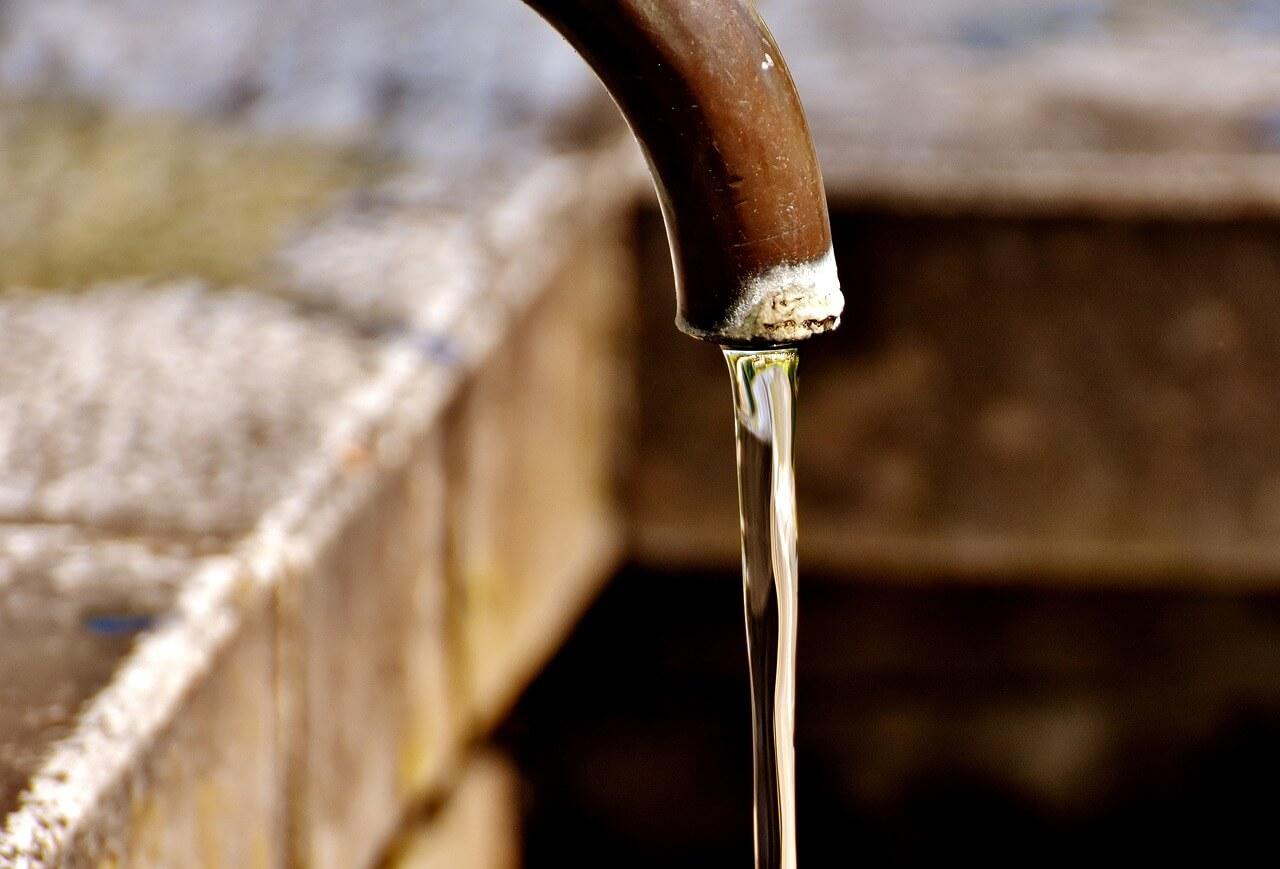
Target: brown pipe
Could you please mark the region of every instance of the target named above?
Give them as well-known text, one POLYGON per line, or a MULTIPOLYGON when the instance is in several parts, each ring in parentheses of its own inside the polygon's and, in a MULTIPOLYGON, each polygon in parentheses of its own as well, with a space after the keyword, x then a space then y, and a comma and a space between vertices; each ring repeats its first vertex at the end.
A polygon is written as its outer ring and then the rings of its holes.
POLYGON ((695 337, 727 345, 762 346, 792 343, 837 327, 843 303, 831 250, 831 237, 823 183, 804 114, 792 78, 774 41, 750 0, 526 0, 584 56, 615 100, 640 143, 651 168, 666 223, 676 277, 679 328, 695 337))

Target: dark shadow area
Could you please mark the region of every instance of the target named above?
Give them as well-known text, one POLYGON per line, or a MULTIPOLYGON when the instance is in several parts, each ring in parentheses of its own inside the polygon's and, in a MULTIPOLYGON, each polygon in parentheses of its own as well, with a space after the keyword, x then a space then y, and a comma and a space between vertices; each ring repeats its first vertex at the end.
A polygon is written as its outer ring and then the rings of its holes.
MULTIPOLYGON (((1280 632, 1280 599, 1228 597, 1193 593, 1058 590, 1025 587, 897 586, 805 574, 802 586, 797 744, 800 858, 806 866, 933 866, 972 861, 985 865, 1053 866, 1128 859, 1143 863, 1221 860, 1230 847, 1265 853, 1274 799, 1268 794, 1280 768, 1280 632)), ((544 675, 530 688, 500 736, 523 770, 526 866, 735 867, 751 865, 749 722, 738 578, 729 574, 665 574, 634 568, 621 572, 544 675)))

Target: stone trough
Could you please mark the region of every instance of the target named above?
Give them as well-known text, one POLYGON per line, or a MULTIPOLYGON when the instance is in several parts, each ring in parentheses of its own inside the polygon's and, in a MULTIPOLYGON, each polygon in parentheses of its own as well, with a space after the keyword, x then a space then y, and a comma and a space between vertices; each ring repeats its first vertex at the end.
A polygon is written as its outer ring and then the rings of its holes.
MULTIPOLYGON (((144 250, 120 268, 154 272, 155 277, 117 278, 113 259, 89 256, 75 238, 128 230, 127 212, 178 205, 144 199, 56 215, 71 241, 11 267, 20 286, 0 297, 0 451, 6 472, 0 497, 0 653, 7 671, 0 729, 0 862, 16 866, 359 866, 375 860, 414 807, 440 803, 469 772, 469 752, 558 642, 619 558, 621 536, 611 491, 631 268, 623 244, 625 206, 636 190, 633 152, 611 146, 567 152, 527 151, 486 167, 486 184, 459 178, 446 190, 403 169, 356 177, 318 173, 272 215, 275 246, 245 251, 214 237, 206 249, 144 250)), ((94 116, 93 144, 60 171, 100 173, 112 147, 153 149, 153 133, 94 116)), ((269 174, 271 150, 236 141, 231 157, 269 174)), ((262 194, 214 216, 237 222, 242 207, 265 221, 262 194)), ((8 131, 18 140, 46 121, 35 109, 8 131)), ((206 187, 246 180, 213 177, 206 187)))

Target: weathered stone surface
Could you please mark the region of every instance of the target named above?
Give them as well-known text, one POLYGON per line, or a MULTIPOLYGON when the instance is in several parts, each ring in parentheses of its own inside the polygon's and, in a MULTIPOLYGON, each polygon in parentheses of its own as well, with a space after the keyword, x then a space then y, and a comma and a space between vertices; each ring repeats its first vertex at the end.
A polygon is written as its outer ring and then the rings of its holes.
POLYGON ((411 336, 402 343, 415 350, 409 369, 387 369, 343 437, 350 446, 347 462, 266 523, 292 542, 281 588, 285 605, 284 719, 291 746, 290 792, 297 795, 292 837, 300 863, 317 866, 361 865, 384 844, 402 807, 438 786, 460 742, 480 737, 559 640, 613 565, 619 541, 610 485, 616 447, 612 428, 621 379, 617 344, 630 274, 619 240, 620 225, 609 219, 554 252, 538 247, 496 259, 508 269, 527 255, 538 266, 527 274, 504 279, 500 268, 486 300, 504 309, 503 317, 485 318, 485 308, 465 308, 455 341, 510 322, 513 331, 485 356, 474 382, 447 406, 440 388, 480 351, 466 348, 453 366, 416 355, 421 344, 411 336), (522 281, 553 269, 532 310, 518 316, 522 281))
POLYGON ((302 458, 331 449, 322 433, 345 413, 340 398, 379 366, 379 345, 334 320, 300 315, 287 303, 242 291, 213 292, 197 282, 164 285, 120 284, 79 294, 9 293, 0 300, 0 464, 0 519, 9 521, 80 522, 98 529, 132 534, 227 537, 247 531, 262 511, 286 492, 302 458))
POLYGON ((867 0, 780 0, 762 5, 803 93, 830 190, 836 196, 905 207, 975 206, 1053 211, 1073 207, 1108 212, 1236 214, 1263 207, 1273 214, 1280 205, 1277 107, 1280 87, 1271 71, 1280 63, 1280 44, 1269 4, 1165 0, 997 0, 913 0, 888 4, 867 0))
POLYGON ((167 611, 179 582, 195 563, 179 546, 168 552, 153 546, 127 542, 97 542, 69 528, 0 526, 0 661, 4 665, 0 683, 0 818, 7 814, 54 741, 70 733, 82 703, 109 681, 120 659, 128 653, 136 636, 167 611))
MULTIPOLYGON (((330 493, 298 536, 300 545, 317 547, 282 575, 284 643, 280 688, 289 761, 288 785, 293 862, 318 869, 369 865, 395 830, 405 806, 440 785, 460 746, 459 724, 466 717, 458 707, 457 661, 448 644, 449 617, 445 583, 445 475, 439 436, 416 439, 406 463, 377 478, 362 498, 334 511, 342 501, 330 493)), ((352 462, 367 463, 370 457, 353 455, 352 462)))
MULTIPOLYGON (((126 772, 101 793, 64 850, 66 867, 128 866, 239 866, 260 869, 283 865, 286 851, 283 761, 276 725, 276 630, 272 608, 268 605, 247 613, 225 645, 208 663, 208 669, 188 685, 190 692, 152 740, 137 740, 138 755, 132 759, 126 772)), ((91 753, 79 762, 100 763, 91 753)), ((70 747, 54 760, 66 760, 70 747)))
MULTIPOLYGON (((612 566, 618 540, 610 483, 618 395, 618 326, 630 277, 614 216, 635 189, 634 151, 604 159, 580 151, 549 158, 547 141, 574 139, 555 130, 596 87, 566 45, 518 3, 496 2, 460 13, 449 4, 394 4, 375 15, 332 4, 110 7, 70 2, 8 5, 0 12, 0 79, 19 92, 89 95, 116 108, 34 102, 0 107, 0 232, 0 281, 40 288, 0 294, 0 521, 38 528, 44 546, 0 553, 0 623, 25 655, 70 649, 29 669, 49 676, 0 713, 0 810, 27 786, 0 839, 0 862, 23 866, 363 866, 378 854, 407 806, 442 796, 461 745, 478 738, 558 641, 612 566), (332 146, 256 138, 248 127, 432 158, 375 184, 385 164, 332 146), (198 115, 196 122, 119 111, 121 106, 198 115), (461 383, 479 367, 481 384, 454 400, 461 383), (88 591, 101 568, 106 597, 88 591), (333 194, 362 186, 332 209, 333 194)), ((434 858, 464 850, 480 867, 512 865, 512 781, 486 763, 465 784, 434 858)))
POLYGON ((441 809, 426 819, 411 822, 399 839, 384 863, 387 869, 516 869, 520 864, 518 780, 506 758, 491 752, 475 758, 468 766, 463 777, 441 809))
MULTIPOLYGON (((273 296, 187 284, 121 284, 81 293, 11 293, 0 298, 0 333, 14 350, 2 363, 6 505, 15 520, 68 523, 127 551, 177 551, 215 560, 169 587, 177 596, 111 677, 113 658, 75 700, 97 691, 79 717, 65 717, 18 774, 40 767, 0 843, 19 865, 141 865, 363 865, 385 844, 405 807, 439 791, 463 741, 478 738, 559 639, 613 564, 618 537, 612 509, 613 417, 621 390, 618 345, 630 274, 613 211, 631 176, 600 189, 590 161, 568 157, 459 218, 484 239, 483 257, 457 266, 476 288, 447 326, 454 357, 431 352, 419 312, 449 307, 456 285, 436 281, 419 301, 394 284, 378 318, 361 318, 338 290, 327 300, 279 283, 273 296), (467 372, 479 365, 481 385, 452 401, 467 372), (475 582, 486 553, 501 571, 475 582)), ((396 267, 403 250, 381 261, 396 267)))
POLYGON ((613 483, 619 448, 615 423, 626 392, 625 372, 617 355, 628 274, 616 224, 608 223, 580 239, 573 256, 515 334, 491 358, 448 416, 449 502, 453 584, 461 604, 463 649, 471 710, 480 729, 493 722, 557 644, 615 563, 619 541, 613 483))
MULTIPOLYGON (((152 630, 142 633, 112 679, 82 708, 68 734, 49 749, 0 838, 0 854, 13 866, 189 865, 193 863, 274 866, 282 843, 278 802, 282 791, 275 742, 275 644, 271 599, 236 563, 223 558, 192 565, 169 607, 152 630)), ((119 589, 119 576, 110 580, 119 589)))
POLYGON ((570 245, 576 245, 591 220, 630 201, 639 187, 634 144, 628 139, 604 150, 546 157, 518 151, 500 165, 446 179, 427 173, 401 173, 389 182, 367 190, 293 238, 277 255, 276 284, 282 294, 331 310, 370 329, 405 334, 434 364, 470 366, 488 350, 501 325, 520 315, 530 296, 544 288, 570 245))

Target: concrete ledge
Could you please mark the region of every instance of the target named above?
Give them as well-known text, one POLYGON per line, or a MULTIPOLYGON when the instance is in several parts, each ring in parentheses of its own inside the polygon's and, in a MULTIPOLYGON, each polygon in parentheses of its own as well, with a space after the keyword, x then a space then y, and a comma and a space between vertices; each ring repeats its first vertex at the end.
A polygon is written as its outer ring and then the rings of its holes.
MULTIPOLYGON (((614 156, 553 158, 457 225, 482 240, 481 270, 465 259, 435 273, 434 293, 383 299, 375 322, 357 315, 340 286, 327 298, 305 281, 275 277, 270 293, 211 291, 195 285, 107 287, 78 298, 42 295, 0 297, 0 329, 62 318, 46 341, 96 328, 102 385, 147 376, 147 360, 176 354, 175 383, 191 383, 193 411, 176 427, 142 408, 165 393, 127 389, 119 425, 76 429, 86 410, 60 399, 74 386, 89 400, 100 381, 76 385, 65 348, 34 352, 14 369, 31 388, 48 381, 42 423, 48 432, 126 432, 127 438, 70 441, 59 459, 8 502, 14 519, 58 520, 90 538, 91 562, 124 547, 180 547, 155 627, 121 641, 122 664, 83 689, 89 702, 22 765, 32 776, 0 838, 0 859, 15 866, 368 865, 385 847, 405 811, 447 788, 454 767, 550 651, 616 562, 619 536, 612 499, 613 425, 620 391, 619 326, 631 279, 617 216, 633 188, 598 174, 614 156), (152 455, 178 462, 170 473, 150 479, 152 455), (70 479, 61 498, 51 498, 45 479, 70 479), (281 352, 263 353, 262 336, 280 336, 281 352), (424 338, 447 334, 448 354, 424 338), (141 480, 131 494, 112 481, 141 480)), ((392 225, 425 206, 389 197, 382 215, 392 225)), ((346 287, 368 294, 379 283, 377 274, 346 274, 346 287)), ((343 225, 343 205, 314 231, 343 225)), ((427 221, 408 234, 426 240, 439 224, 427 221)), ((399 263, 403 248, 381 262, 399 263)))
POLYGON ((438 436, 428 436, 415 446, 403 468, 380 476, 357 508, 310 524, 301 536, 317 546, 278 576, 284 640, 278 684, 283 730, 290 755, 287 793, 291 795, 294 860, 303 866, 364 866, 397 826, 404 807, 442 782, 442 774, 456 760, 462 734, 454 660, 445 631, 449 620, 444 557, 444 469, 438 436))
MULTIPOLYGON (((225 558, 198 571, 185 584, 166 620, 154 631, 144 635, 110 682, 81 710, 70 736, 54 745, 31 780, 17 810, 8 819, 0 853, 13 866, 110 864, 154 858, 156 865, 165 865, 181 846, 196 854, 198 842, 183 836, 194 828, 192 806, 196 789, 170 794, 165 785, 184 777, 181 763, 202 767, 230 746, 203 743, 199 752, 175 750, 169 736, 196 726, 207 734, 216 727, 217 718, 205 718, 221 703, 194 702, 203 689, 223 681, 213 677, 242 636, 250 648, 262 642, 257 619, 241 619, 241 610, 230 601, 249 586, 247 573, 225 558)), ((246 704, 247 716, 257 718, 259 733, 273 734, 273 689, 269 659, 253 670, 250 682, 258 685, 259 704, 246 704)), ((241 751, 253 752, 253 745, 237 732, 230 741, 241 751)), ((245 804, 254 803, 254 788, 246 787, 245 804)), ((224 699, 244 702, 239 691, 224 699)), ((234 778, 246 770, 227 769, 234 778)))
POLYGON ((7 813, 51 744, 74 730, 76 713, 83 702, 108 683, 117 664, 128 652, 136 635, 151 626, 169 610, 181 581, 200 562, 181 547, 164 551, 140 542, 100 542, 71 528, 48 525, 0 526, 0 651, 7 668, 0 686, 0 812, 7 813))

